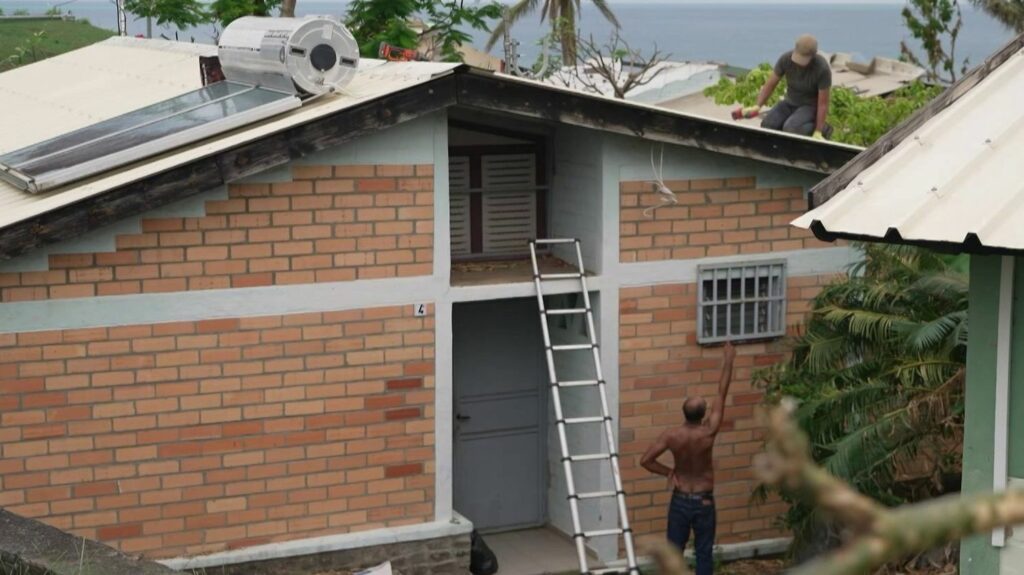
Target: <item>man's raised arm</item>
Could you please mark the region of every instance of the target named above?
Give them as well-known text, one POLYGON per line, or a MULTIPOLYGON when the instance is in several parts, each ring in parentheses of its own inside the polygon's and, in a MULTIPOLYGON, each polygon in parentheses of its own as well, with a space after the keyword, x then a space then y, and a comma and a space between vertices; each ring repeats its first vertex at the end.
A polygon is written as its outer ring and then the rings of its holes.
POLYGON ((727 342, 724 347, 723 365, 720 377, 719 388, 719 395, 718 399, 713 406, 708 421, 712 433, 718 433, 723 419, 726 399, 732 380, 733 367, 736 351, 731 342, 727 342))

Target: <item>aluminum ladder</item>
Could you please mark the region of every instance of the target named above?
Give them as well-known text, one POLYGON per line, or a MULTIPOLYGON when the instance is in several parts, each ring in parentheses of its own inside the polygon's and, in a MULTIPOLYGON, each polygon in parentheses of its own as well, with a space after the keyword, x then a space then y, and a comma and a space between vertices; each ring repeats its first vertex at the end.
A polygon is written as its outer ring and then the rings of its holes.
POLYGON ((632 532, 629 522, 619 466, 619 461, 601 365, 601 359, 582 257, 580 239, 538 239, 529 241, 532 265, 550 385, 573 526, 573 538, 577 551, 581 574, 593 574, 626 573, 630 575, 639 575, 632 532), (591 570, 588 564, 585 543, 589 538, 622 535, 626 556, 626 568, 618 568, 591 570), (579 500, 613 498, 617 501, 619 520, 618 528, 586 531, 580 523, 579 500), (606 460, 610 466, 614 487, 614 491, 577 492, 573 471, 573 463, 606 460), (565 418, 562 407, 561 389, 571 387, 596 388, 600 395, 601 413, 593 416, 565 418), (560 345, 552 343, 548 322, 548 317, 561 315, 585 315, 589 343, 560 345), (595 379, 568 381, 560 380, 556 374, 555 353, 592 351, 595 379), (604 431, 608 453, 570 454, 567 439, 567 426, 584 426, 600 424, 604 431), (544 301, 543 283, 551 280, 578 280, 584 308, 548 309, 544 301), (540 273, 537 246, 570 245, 574 248, 577 262, 575 271, 566 273, 540 273))

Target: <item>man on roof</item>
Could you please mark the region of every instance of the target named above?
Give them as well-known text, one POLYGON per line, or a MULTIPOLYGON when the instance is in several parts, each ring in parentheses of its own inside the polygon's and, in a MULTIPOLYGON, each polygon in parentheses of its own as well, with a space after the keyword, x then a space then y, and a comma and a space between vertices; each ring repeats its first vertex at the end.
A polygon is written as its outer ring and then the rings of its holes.
POLYGON ((793 50, 785 52, 779 57, 771 74, 759 94, 756 106, 740 109, 737 114, 749 118, 760 114, 782 78, 787 80, 787 94, 763 118, 761 127, 823 139, 832 131, 826 123, 830 102, 830 91, 832 84, 831 66, 818 52, 818 42, 812 35, 802 35, 797 40, 793 50))

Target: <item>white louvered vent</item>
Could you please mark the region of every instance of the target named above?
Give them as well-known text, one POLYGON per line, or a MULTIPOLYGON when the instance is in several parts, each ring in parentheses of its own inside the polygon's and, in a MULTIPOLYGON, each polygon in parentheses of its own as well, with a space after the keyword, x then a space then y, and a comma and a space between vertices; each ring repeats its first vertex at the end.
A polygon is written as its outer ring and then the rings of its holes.
POLYGON ((519 189, 533 189, 536 184, 536 156, 532 154, 504 154, 500 155, 485 155, 481 157, 482 171, 482 185, 485 190, 514 188, 519 189))
POLYGON ((528 241, 536 237, 536 194, 532 191, 526 192, 492 192, 484 193, 482 198, 483 234, 483 251, 488 254, 501 255, 528 253, 528 241))
POLYGON ((464 191, 469 190, 471 186, 470 166, 470 162, 468 157, 461 156, 449 157, 449 189, 453 191, 459 190, 464 191))
POLYGON ((451 255, 456 256, 470 255, 471 251, 470 201, 470 194, 466 192, 451 191, 450 199, 451 255))

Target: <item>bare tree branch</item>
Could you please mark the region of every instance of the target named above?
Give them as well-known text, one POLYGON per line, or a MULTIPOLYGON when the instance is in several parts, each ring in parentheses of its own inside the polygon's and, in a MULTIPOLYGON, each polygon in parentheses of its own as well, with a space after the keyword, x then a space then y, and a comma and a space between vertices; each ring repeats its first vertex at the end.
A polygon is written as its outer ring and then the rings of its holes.
POLYGON ((644 56, 641 50, 634 49, 615 31, 610 40, 603 44, 598 44, 591 35, 588 40, 580 39, 577 49, 582 63, 572 69, 572 74, 576 81, 588 91, 604 94, 610 89, 615 98, 624 99, 627 93, 636 88, 648 84, 664 71, 665 67, 659 65, 666 60, 666 56, 655 46, 654 51, 648 56, 644 56))

